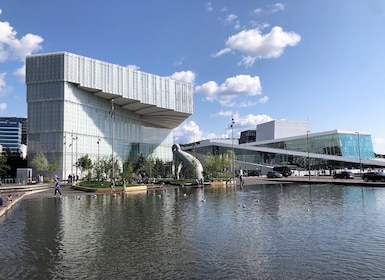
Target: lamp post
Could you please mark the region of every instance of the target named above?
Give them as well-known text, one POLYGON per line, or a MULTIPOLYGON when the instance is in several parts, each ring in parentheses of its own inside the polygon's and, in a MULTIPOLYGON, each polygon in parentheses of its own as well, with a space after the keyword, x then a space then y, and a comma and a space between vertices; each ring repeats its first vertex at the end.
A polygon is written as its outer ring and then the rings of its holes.
POLYGON ((362 168, 361 156, 360 149, 360 133, 358 132, 354 132, 357 134, 358 142, 358 150, 359 162, 360 174, 361 176, 362 168))
POLYGON ((66 176, 66 135, 63 136, 64 141, 63 143, 64 147, 63 160, 63 170, 64 168, 63 172, 64 170, 63 178, 65 183, 67 179, 66 176))
POLYGON ((74 141, 73 135, 73 131, 71 134, 71 144, 69 145, 71 148, 71 185, 73 182, 73 139, 74 141))
POLYGON ((114 164, 114 118, 115 112, 114 105, 114 101, 115 100, 111 99, 111 108, 110 113, 112 121, 112 179, 114 183, 114 171, 115 173, 114 164))
POLYGON ((232 155, 233 153, 232 157, 232 161, 233 177, 233 183, 235 180, 235 158, 234 145, 233 140, 234 142, 233 135, 233 129, 234 125, 235 121, 234 123, 234 118, 232 118, 231 126, 232 132, 232 155))
POLYGON ((97 162, 99 166, 99 162, 100 156, 99 158, 100 154, 99 150, 100 152, 99 147, 100 141, 101 141, 99 137, 97 141, 98 149, 98 153, 97 162))
POLYGON ((311 131, 307 131, 307 146, 308 162, 308 170, 309 182, 311 177, 310 172, 310 162, 309 147, 309 132, 311 131))
POLYGON ((75 180, 76 182, 78 178, 78 161, 79 163, 78 156, 78 136, 76 136, 74 140, 76 141, 76 154, 75 161, 76 159, 75 167, 76 173, 75 171, 76 175, 75 180))

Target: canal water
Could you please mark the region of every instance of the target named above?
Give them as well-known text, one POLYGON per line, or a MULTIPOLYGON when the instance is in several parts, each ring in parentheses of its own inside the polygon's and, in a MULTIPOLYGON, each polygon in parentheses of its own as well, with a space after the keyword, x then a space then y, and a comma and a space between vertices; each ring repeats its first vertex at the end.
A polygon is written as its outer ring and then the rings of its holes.
POLYGON ((238 187, 220 187, 167 189, 132 195, 85 195, 55 198, 25 199, 0 219, 0 279, 260 279, 385 279, 385 188, 325 184, 315 185, 279 184, 238 187))

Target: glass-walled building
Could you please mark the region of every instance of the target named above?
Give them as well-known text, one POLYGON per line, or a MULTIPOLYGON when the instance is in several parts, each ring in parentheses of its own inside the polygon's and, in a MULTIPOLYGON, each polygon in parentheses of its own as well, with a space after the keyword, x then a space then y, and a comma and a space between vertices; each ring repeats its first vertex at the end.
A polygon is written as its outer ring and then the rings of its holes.
MULTIPOLYGON (((271 139, 271 128, 278 126, 271 125, 262 127, 269 127, 268 136, 259 136, 259 138, 264 138, 269 140, 249 142, 227 139, 213 140, 203 140, 198 142, 182 145, 182 149, 196 155, 204 164, 204 159, 206 155, 216 155, 223 154, 234 151, 235 157, 235 170, 252 170, 275 166, 287 165, 299 170, 313 170, 326 169, 351 168, 359 169, 364 168, 385 167, 385 162, 375 159, 371 136, 369 133, 363 132, 340 130, 335 130, 318 133, 310 133, 309 128, 309 124, 305 122, 306 126, 301 130, 303 134, 299 135, 275 139, 271 139)), ((258 140, 258 134, 267 130, 257 128, 256 132, 258 140)), ((286 127, 285 134, 289 135, 294 133, 286 127)), ((284 121, 279 121, 280 126, 284 125, 284 121)), ((301 131, 300 127, 296 127, 295 131, 301 131)), ((291 126, 294 122, 289 122, 291 126)))
POLYGON ((2 145, 2 150, 3 152, 7 150, 11 151, 12 152, 21 152, 22 138, 22 124, 19 122, 4 121, 0 121, 0 145, 2 145))
POLYGON ((178 82, 166 77, 162 77, 66 52, 28 56, 26 60, 26 73, 28 116, 28 157, 29 163, 37 153, 43 153, 50 162, 57 160, 59 167, 58 176, 65 178, 78 172, 74 165, 78 158, 88 154, 93 162, 114 156, 120 163, 128 157, 133 159, 140 154, 161 159, 166 162, 172 160, 172 150, 173 140, 172 129, 176 127, 193 113, 193 85, 178 82))

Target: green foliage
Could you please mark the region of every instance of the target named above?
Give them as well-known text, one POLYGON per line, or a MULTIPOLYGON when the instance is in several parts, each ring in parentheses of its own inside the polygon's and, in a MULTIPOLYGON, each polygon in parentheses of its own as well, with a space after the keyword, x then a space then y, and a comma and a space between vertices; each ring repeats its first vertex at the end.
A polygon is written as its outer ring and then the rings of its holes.
POLYGON ((133 176, 133 166, 130 158, 128 156, 125 161, 123 163, 123 170, 122 177, 129 181, 132 180, 133 176))
POLYGON ((146 158, 142 155, 144 154, 139 154, 141 155, 138 155, 134 163, 133 170, 136 173, 138 173, 144 170, 145 168, 146 162, 146 158))
POLYGON ((11 168, 7 163, 7 158, 4 156, 0 154, 0 177, 6 177, 8 172, 11 168))
POLYGON ((38 153, 33 159, 31 163, 32 167, 33 167, 38 171, 48 171, 49 169, 49 163, 46 157, 42 153, 38 153))
POLYGON ((56 172, 58 169, 58 163, 56 159, 55 159, 50 163, 49 164, 48 170, 51 172, 56 172))
POLYGON ((79 158, 76 164, 76 166, 80 168, 81 172, 83 172, 92 169, 92 162, 88 155, 88 154, 85 155, 79 158))

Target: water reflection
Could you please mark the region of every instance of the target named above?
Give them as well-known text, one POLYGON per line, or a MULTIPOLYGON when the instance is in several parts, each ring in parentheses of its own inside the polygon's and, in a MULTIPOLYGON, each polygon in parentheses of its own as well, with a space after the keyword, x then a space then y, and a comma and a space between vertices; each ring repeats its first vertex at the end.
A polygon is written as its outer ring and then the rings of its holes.
POLYGON ((67 197, 24 200, 7 215, 0 220, 2 252, 0 256, 0 277, 15 279, 106 279, 110 278, 121 279, 137 278, 154 279, 299 279, 307 278, 322 279, 385 278, 385 267, 381 264, 385 261, 384 244, 385 189, 377 188, 348 187, 329 185, 277 185, 246 186, 242 189, 232 187, 218 188, 189 188, 157 190, 138 195, 86 195, 67 197))

